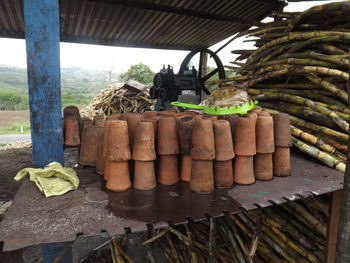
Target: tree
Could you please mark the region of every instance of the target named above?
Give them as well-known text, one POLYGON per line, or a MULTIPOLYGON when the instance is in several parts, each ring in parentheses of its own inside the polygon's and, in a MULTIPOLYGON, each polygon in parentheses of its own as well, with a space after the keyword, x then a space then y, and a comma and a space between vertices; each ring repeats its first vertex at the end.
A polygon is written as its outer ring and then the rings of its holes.
POLYGON ((4 91, 5 92, 0 92, 0 102, 1 108, 7 109, 9 110, 13 110, 17 108, 16 106, 22 101, 22 99, 21 95, 17 94, 16 92, 4 91))
POLYGON ((122 81, 126 81, 130 79, 134 79, 134 80, 138 81, 147 85, 151 84, 153 82, 153 78, 155 73, 150 69, 150 67, 142 63, 138 63, 140 64, 133 65, 125 72, 121 74, 120 73, 119 79, 122 81))

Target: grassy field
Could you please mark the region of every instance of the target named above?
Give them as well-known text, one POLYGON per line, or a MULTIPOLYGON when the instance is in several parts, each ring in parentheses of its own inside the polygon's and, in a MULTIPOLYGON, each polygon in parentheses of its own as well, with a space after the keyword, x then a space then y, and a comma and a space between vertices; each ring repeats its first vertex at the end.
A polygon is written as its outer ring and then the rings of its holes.
POLYGON ((0 134, 17 134, 21 133, 21 125, 23 128, 23 133, 30 133, 29 116, 29 112, 30 111, 27 110, 23 111, 0 111, 0 134))

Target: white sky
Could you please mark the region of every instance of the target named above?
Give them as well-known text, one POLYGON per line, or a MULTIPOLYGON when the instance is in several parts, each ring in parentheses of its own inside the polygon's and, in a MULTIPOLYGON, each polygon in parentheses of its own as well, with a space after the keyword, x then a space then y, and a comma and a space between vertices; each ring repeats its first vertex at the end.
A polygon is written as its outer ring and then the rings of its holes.
MULTIPOLYGON (((78 67, 87 69, 108 70, 112 69, 116 72, 121 72, 125 71, 132 65, 141 62, 151 67, 153 71, 157 72, 161 68, 163 64, 169 64, 174 66, 176 73, 180 64, 189 51, 179 51, 151 49, 127 48, 67 43, 61 43, 60 47, 61 59, 61 67, 78 67)), ((0 38, 0 64, 22 67, 26 67, 26 59, 25 44, 24 40, 0 38)), ((253 48, 252 42, 243 43, 243 39, 237 39, 220 52, 218 54, 224 64, 228 65, 234 58, 230 51, 236 49, 249 49, 253 48)), ((285 11, 303 11, 315 5, 323 4, 329 2, 340 2, 339 1, 319 1, 291 3, 285 8, 285 11)), ((214 51, 227 41, 225 40, 210 48, 214 51)))

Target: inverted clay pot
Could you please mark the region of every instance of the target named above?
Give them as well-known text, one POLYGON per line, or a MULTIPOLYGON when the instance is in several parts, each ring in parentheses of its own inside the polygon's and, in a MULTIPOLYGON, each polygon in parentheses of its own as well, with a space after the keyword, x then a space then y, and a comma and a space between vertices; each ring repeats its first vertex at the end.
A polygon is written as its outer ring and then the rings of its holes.
POLYGON ((274 134, 273 119, 271 116, 267 116, 259 115, 257 119, 256 126, 256 151, 259 153, 273 153, 275 148, 274 141, 274 134))
POLYGON ((128 161, 120 161, 116 162, 112 161, 107 161, 106 164, 105 170, 105 174, 107 178, 106 188, 109 190, 114 191, 123 191, 128 190, 131 186, 131 182, 129 172, 129 168, 128 161))
POLYGON ((181 167, 181 171, 180 176, 182 181, 188 182, 190 181, 192 165, 192 158, 188 155, 182 155, 181 167))
POLYGON ((158 177, 157 179, 159 184, 171 185, 176 183, 179 182, 178 161, 177 155, 160 155, 158 159, 158 165, 159 163, 158 172, 158 177))
MULTIPOLYGON (((103 155, 103 147, 104 139, 103 141, 104 133, 104 126, 99 126, 95 125, 97 128, 97 147, 96 166, 96 173, 100 175, 102 175, 104 174, 105 164, 105 159, 103 155)), ((96 124, 99 124, 99 122, 96 122, 96 124)), ((104 124, 104 119, 102 123, 104 124)))
POLYGON ((71 116, 78 118, 76 119, 80 122, 81 117, 80 116, 79 108, 75 106, 68 106, 63 109, 63 115, 64 119, 65 119, 69 117, 73 117, 71 116))
POLYGON ((97 119, 94 124, 95 126, 100 127, 104 127, 105 121, 104 119, 97 119))
POLYGON ((255 179, 258 180, 264 180, 262 181, 268 180, 272 180, 273 178, 273 164, 272 153, 257 153, 254 157, 254 169, 255 179))
POLYGON ((99 120, 104 120, 104 116, 102 115, 95 115, 93 118, 93 124, 96 125, 96 121, 99 120))
POLYGON ((174 117, 176 114, 175 112, 164 111, 160 111, 159 113, 158 111, 158 116, 168 118, 174 117))
POLYGON ((215 149, 215 160, 220 161, 224 161, 231 160, 234 156, 233 144, 232 139, 230 125, 228 121, 224 120, 217 120, 213 122, 214 133, 215 149))
POLYGON ((229 121, 231 130, 232 139, 233 143, 234 141, 236 130, 236 126, 237 122, 240 117, 239 115, 230 115, 225 118, 229 121))
POLYGON ((290 152, 290 148, 288 147, 276 147, 273 156, 273 172, 274 176, 278 176, 283 177, 292 175, 291 174, 291 169, 290 152))
POLYGON ((127 122, 122 120, 109 120, 108 129, 108 141, 107 154, 106 158, 110 161, 126 161, 131 159, 131 155, 129 142, 128 127, 127 122))
POLYGON ((204 114, 197 114, 192 117, 197 121, 197 120, 201 120, 204 116, 204 114))
POLYGON ((182 156, 183 155, 190 155, 191 149, 191 145, 192 131, 195 121, 192 117, 186 116, 188 117, 181 117, 178 121, 178 132, 179 142, 182 156))
POLYGON ((95 126, 88 126, 83 130, 82 134, 82 138, 80 150, 79 162, 81 165, 88 166, 96 166, 97 147, 98 141, 98 128, 95 126))
POLYGON ((80 145, 81 142, 80 137, 80 129, 78 120, 74 118, 69 118, 65 119, 65 137, 64 144, 67 146, 76 146, 80 145))
POLYGON ((243 117, 237 120, 236 126, 236 130, 235 134, 234 143, 235 154, 241 156, 252 156, 256 154, 256 120, 253 115, 252 117, 243 117))
POLYGON ((148 118, 150 119, 145 119, 140 122, 147 122, 152 123, 154 132, 154 138, 158 137, 157 136, 158 120, 158 118, 148 118))
POLYGON ((133 160, 142 161, 152 161, 156 159, 155 147, 154 136, 154 131, 153 124, 149 122, 139 122, 135 130, 132 157, 133 160))
POLYGON ((156 111, 146 111, 143 113, 143 117, 146 119, 148 119, 153 118, 158 116, 158 112, 156 111))
POLYGON ((82 117, 80 121, 80 132, 82 132, 85 127, 88 127, 93 125, 93 121, 87 117, 82 117))
POLYGON ((233 173, 232 160, 229 160, 225 161, 214 161, 214 181, 215 187, 232 187, 233 183, 233 173))
POLYGON ((213 124, 211 120, 205 120, 201 119, 196 121, 193 127, 192 132, 192 141, 191 154, 191 158, 197 160, 215 160, 215 148, 214 137, 213 124))
POLYGON ((273 115, 274 125, 274 132, 275 146, 278 147, 292 147, 291 134, 290 120, 288 114, 284 113, 278 113, 280 114, 275 114, 273 115))
POLYGON ((192 167, 190 181, 190 189, 195 192, 198 193, 208 193, 213 192, 214 188, 214 180, 213 165, 213 161, 207 160, 192 160, 192 167))
POLYGON ((134 175, 133 186, 135 189, 142 190, 148 190, 152 189, 157 186, 156 185, 156 181, 154 165, 154 161, 135 161, 134 175))
POLYGON ((161 155, 174 155, 179 153, 179 146, 177 133, 176 126, 176 122, 174 118, 163 118, 163 117, 158 120, 158 130, 157 153, 161 155))
POLYGON ((257 116, 271 116, 271 114, 267 111, 263 110, 257 114, 259 115, 257 116))
POLYGON ((238 184, 247 185, 252 184, 255 182, 254 171, 253 156, 237 156, 236 154, 234 161, 234 168, 233 170, 234 182, 238 184))
POLYGON ((249 112, 253 112, 259 115, 262 111, 262 108, 258 106, 257 106, 252 110, 249 112))
POLYGON ((141 114, 129 113, 125 115, 125 119, 127 122, 128 126, 129 136, 130 145, 132 148, 134 139, 134 134, 136 127, 141 120, 143 120, 143 116, 141 114))
POLYGON ((204 115, 202 118, 202 119, 207 120, 208 119, 214 121, 216 121, 218 119, 217 116, 211 115, 204 115))

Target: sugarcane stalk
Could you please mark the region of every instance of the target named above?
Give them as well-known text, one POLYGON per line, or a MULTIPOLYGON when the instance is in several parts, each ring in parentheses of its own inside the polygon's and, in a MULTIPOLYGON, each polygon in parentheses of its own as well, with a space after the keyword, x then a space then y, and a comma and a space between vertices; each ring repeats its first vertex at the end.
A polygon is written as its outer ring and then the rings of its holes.
POLYGON ((197 254, 194 249, 193 240, 192 232, 189 226, 187 225, 189 224, 184 224, 185 229, 188 237, 189 243, 189 249, 191 257, 191 263, 198 263, 198 258, 197 254))
POLYGON ((236 257, 236 253, 230 242, 229 242, 226 234, 222 228, 221 224, 216 224, 216 228, 219 235, 223 241, 226 247, 230 253, 230 256, 233 262, 238 262, 238 259, 236 257))
POLYGON ((307 142, 308 142, 314 145, 318 148, 330 154, 334 155, 343 160, 346 158, 345 155, 340 152, 334 147, 332 145, 328 144, 321 139, 296 127, 292 126, 291 127, 291 131, 292 135, 300 138, 307 142))
POLYGON ((315 147, 306 144, 299 140, 294 137, 292 137, 293 145, 303 152, 316 158, 322 162, 323 163, 332 168, 334 168, 344 174, 346 166, 344 162, 326 153, 321 151, 315 147))
POLYGON ((145 245, 149 244, 159 239, 164 236, 167 232, 169 230, 163 230, 161 231, 157 234, 144 242, 141 244, 145 245))
POLYGON ((314 74, 303 74, 307 79, 325 89, 334 94, 340 98, 345 102, 347 103, 348 99, 348 95, 345 91, 340 89, 334 85, 327 81, 322 79, 314 74))
POLYGON ((209 262, 211 263, 215 262, 215 258, 214 260, 215 254, 216 243, 215 230, 215 222, 214 218, 211 217, 209 220, 210 221, 210 225, 209 242, 209 262))
POLYGON ((346 132, 350 131, 349 130, 349 123, 348 123, 340 117, 333 111, 332 111, 325 107, 315 103, 314 101, 298 96, 291 95, 287 94, 267 93, 267 92, 263 94, 261 94, 256 96, 256 99, 260 100, 264 100, 275 99, 293 103, 301 105, 304 105, 317 111, 331 118, 332 121, 339 127, 346 132))
POLYGON ((114 238, 113 238, 110 243, 110 246, 112 254, 112 259, 117 263, 125 263, 124 259, 120 252, 119 251, 114 238))
MULTIPOLYGON (((313 131, 317 133, 321 133, 332 137, 337 139, 343 142, 347 142, 348 138, 348 135, 331 129, 308 122, 306 122, 303 120, 294 116, 290 115, 289 116, 290 120, 292 125, 293 125, 300 128, 306 128, 313 131)), ((265 109, 268 111, 272 113, 278 113, 279 111, 269 109, 265 109)))

